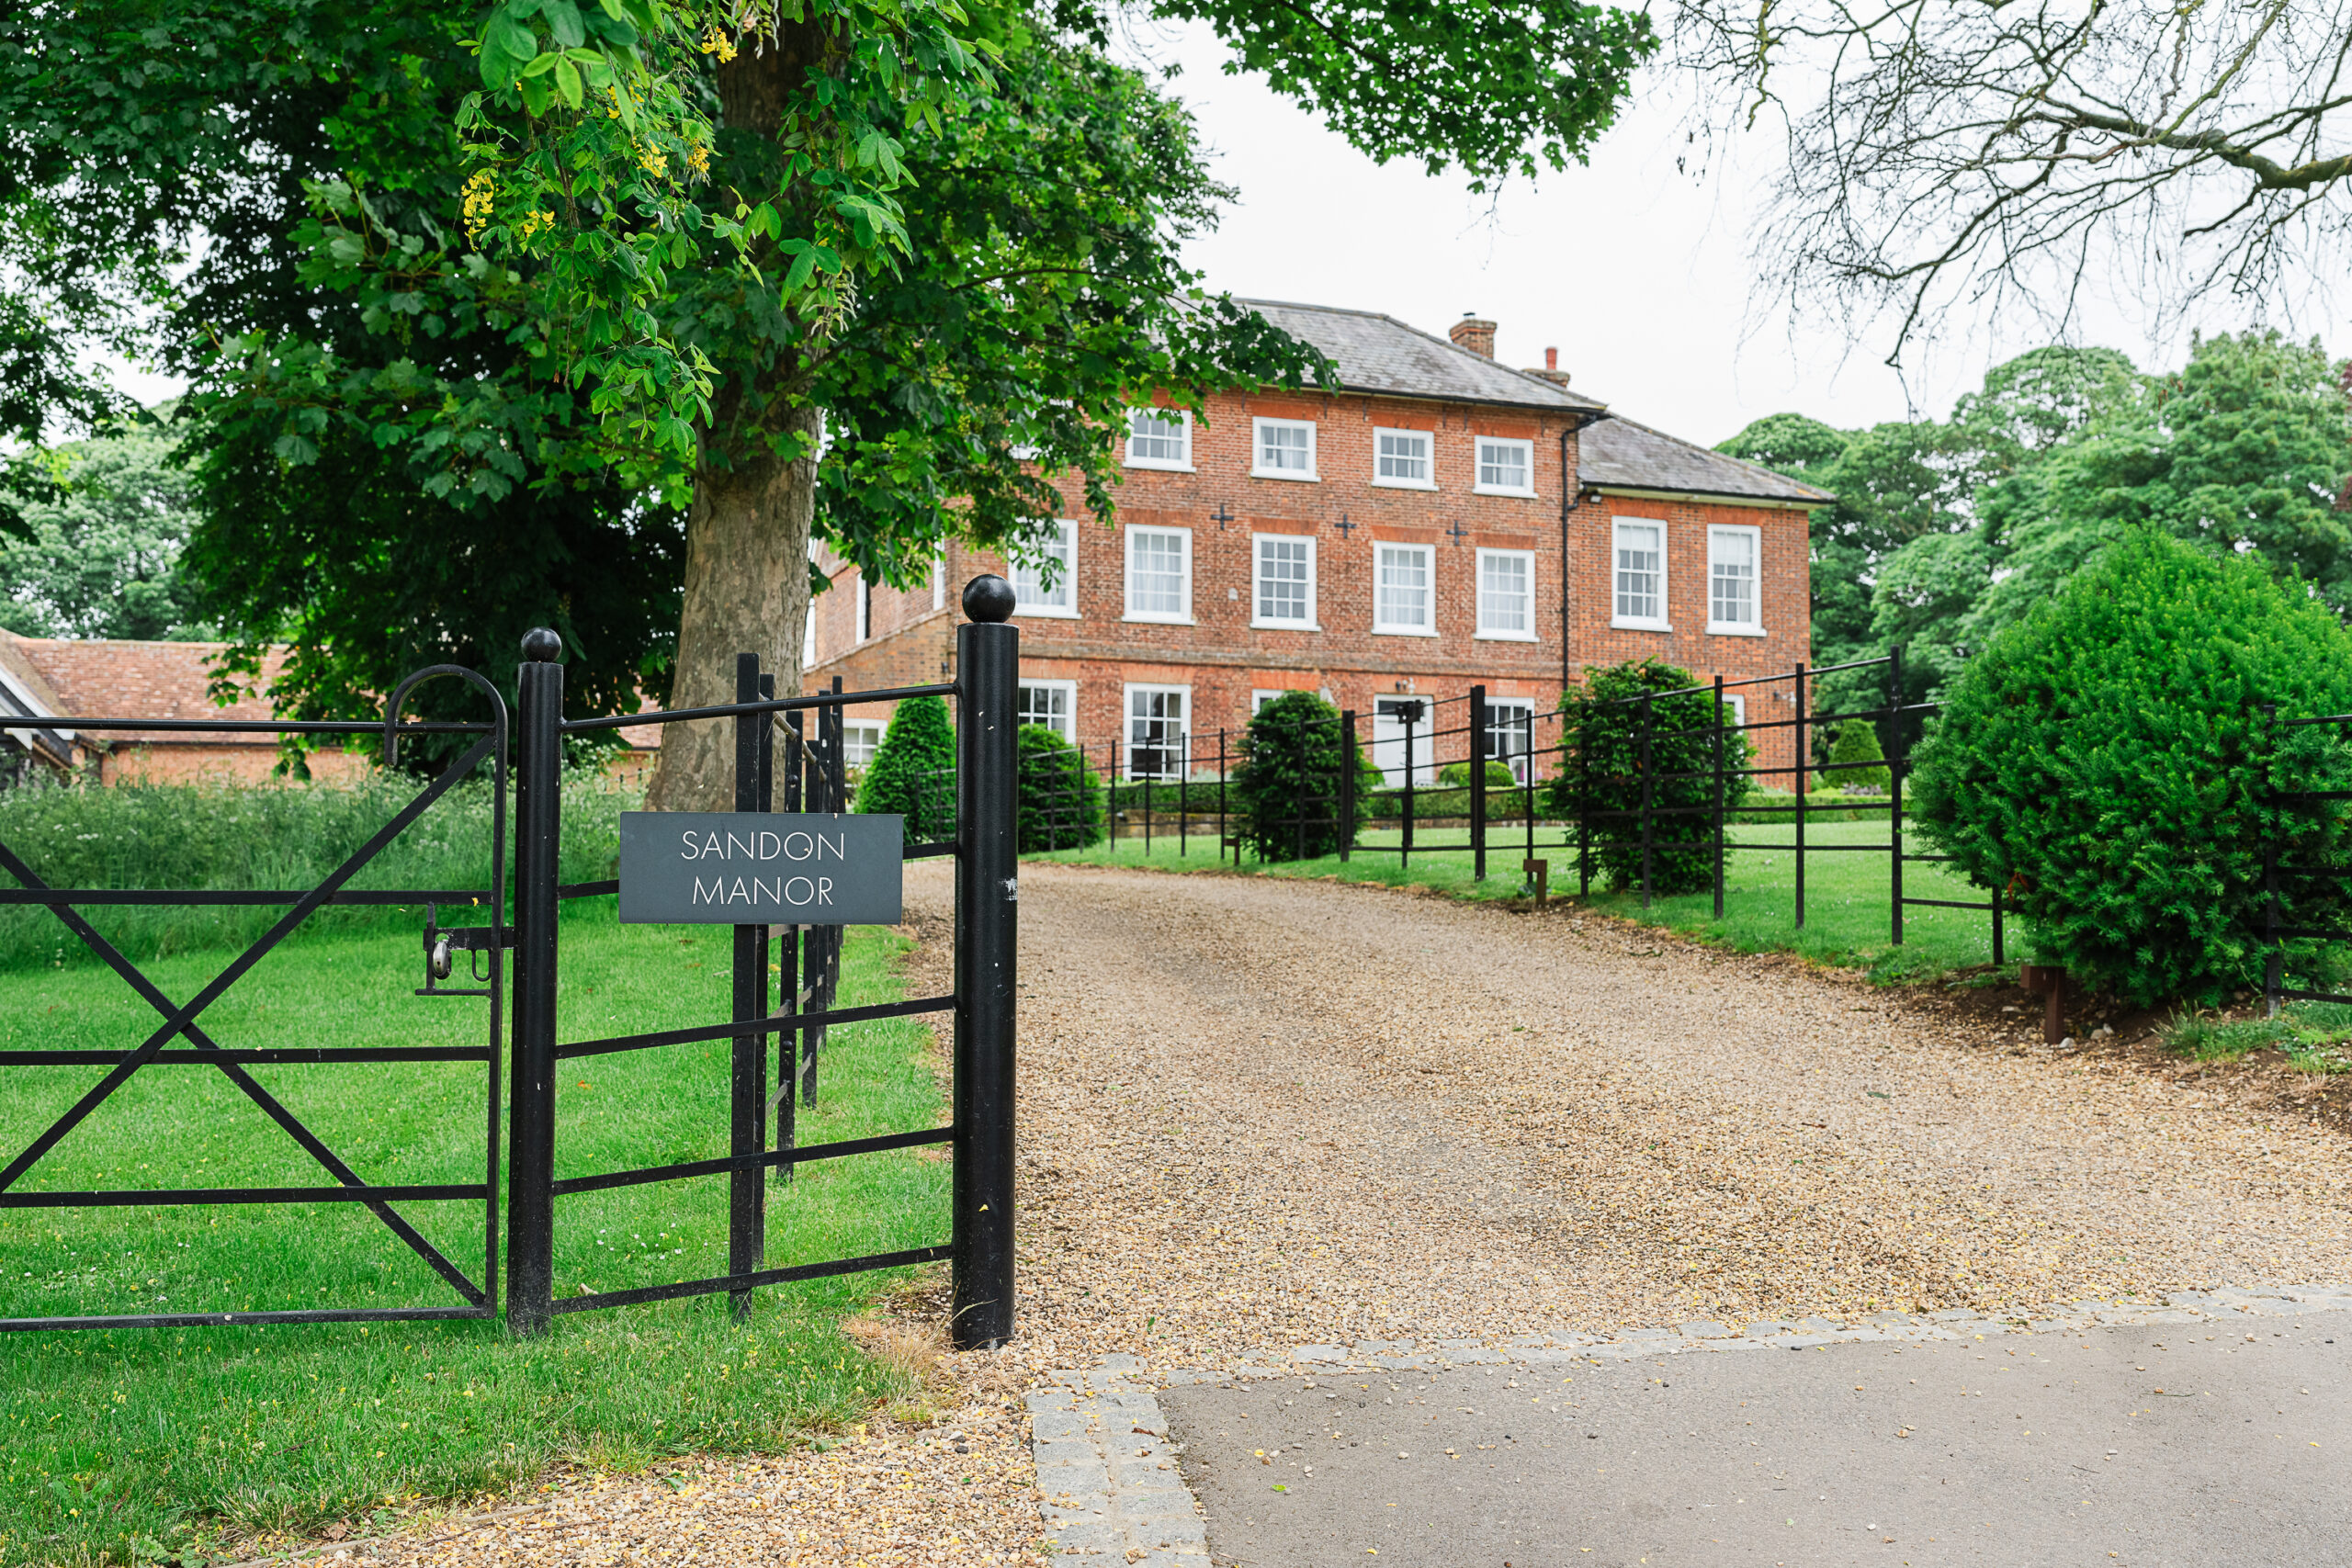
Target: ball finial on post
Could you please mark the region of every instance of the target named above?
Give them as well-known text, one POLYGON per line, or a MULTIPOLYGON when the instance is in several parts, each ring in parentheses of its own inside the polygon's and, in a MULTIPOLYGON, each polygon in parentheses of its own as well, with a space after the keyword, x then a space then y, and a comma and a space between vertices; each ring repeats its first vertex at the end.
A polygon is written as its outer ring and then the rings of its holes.
POLYGON ((971 621, 981 623, 1003 623, 1011 618, 1016 606, 1016 595, 1012 584, 1001 576, 989 573, 973 577, 963 591, 961 602, 965 613, 971 621))
POLYGON ((562 651, 562 644, 559 634, 547 626, 537 626, 527 631, 522 640, 522 651, 526 660, 532 662, 546 663, 558 661, 562 651))

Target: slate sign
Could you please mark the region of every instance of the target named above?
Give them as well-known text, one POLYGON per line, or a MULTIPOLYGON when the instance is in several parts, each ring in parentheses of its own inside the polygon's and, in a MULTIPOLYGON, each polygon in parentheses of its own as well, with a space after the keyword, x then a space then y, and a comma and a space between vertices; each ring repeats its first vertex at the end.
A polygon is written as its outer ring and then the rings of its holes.
POLYGON ((903 819, 898 815, 640 812, 620 814, 619 919, 626 923, 793 924, 808 925, 895 924, 902 920, 903 819))

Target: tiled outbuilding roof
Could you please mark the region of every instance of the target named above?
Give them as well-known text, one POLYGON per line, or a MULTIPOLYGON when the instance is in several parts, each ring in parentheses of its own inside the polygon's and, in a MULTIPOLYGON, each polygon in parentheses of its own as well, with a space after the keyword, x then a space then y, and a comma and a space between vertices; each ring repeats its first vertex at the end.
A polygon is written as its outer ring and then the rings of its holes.
MULTIPOLYGON (((249 687, 237 702, 225 708, 216 705, 209 695, 209 662, 230 645, 212 642, 10 637, 8 649, 40 676, 56 696, 58 716, 135 718, 269 720, 274 716, 270 703, 249 687)), ((277 738, 268 734, 232 732, 201 736, 205 744, 275 746, 277 738)), ((285 660, 284 650, 273 649, 264 660, 262 681, 274 680, 285 660)), ((88 737, 102 741, 153 739, 147 733, 106 731, 88 737)))
POLYGON ((1421 399, 1508 406, 1555 412, 1598 412, 1603 405, 1536 376, 1526 374, 1381 313, 1273 300, 1241 299, 1271 323, 1325 354, 1333 361, 1344 390, 1421 399))
POLYGON ((1586 426, 1578 434, 1578 478, 1584 488, 1649 491, 1804 505, 1826 505, 1835 499, 1831 494, 1747 462, 1679 439, 1621 416, 1613 415, 1586 426))

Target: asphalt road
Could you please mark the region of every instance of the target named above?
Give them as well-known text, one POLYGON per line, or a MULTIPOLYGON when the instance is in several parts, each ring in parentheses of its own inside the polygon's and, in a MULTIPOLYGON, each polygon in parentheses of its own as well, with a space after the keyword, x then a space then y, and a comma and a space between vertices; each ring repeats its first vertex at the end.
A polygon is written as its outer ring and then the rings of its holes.
POLYGON ((1173 1387, 1161 1394, 1188 1481, 1206 1509, 1209 1545, 1217 1568, 1321 1568, 1349 1562, 1388 1568, 1817 1568, 1997 1564, 2004 1568, 2352 1564, 2352 1314, 2325 1314, 2234 1331, 2202 1324, 1934 1342, 1684 1353, 1600 1364, 1518 1365, 1173 1387))

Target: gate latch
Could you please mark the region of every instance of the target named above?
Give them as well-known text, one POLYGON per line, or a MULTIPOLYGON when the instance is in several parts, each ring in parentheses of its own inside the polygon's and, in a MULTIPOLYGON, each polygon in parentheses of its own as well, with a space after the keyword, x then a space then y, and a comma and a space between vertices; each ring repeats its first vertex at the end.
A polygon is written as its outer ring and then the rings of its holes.
POLYGON ((427 903, 427 923, 422 935, 427 967, 426 985, 413 993, 422 996, 488 996, 490 981, 495 976, 496 949, 515 946, 515 931, 511 926, 487 927, 439 928, 436 906, 427 903), (476 987, 468 988, 440 987, 435 982, 449 978, 454 972, 454 953, 460 950, 469 953, 469 969, 476 987), (479 954, 491 953, 492 969, 485 974, 479 954))

